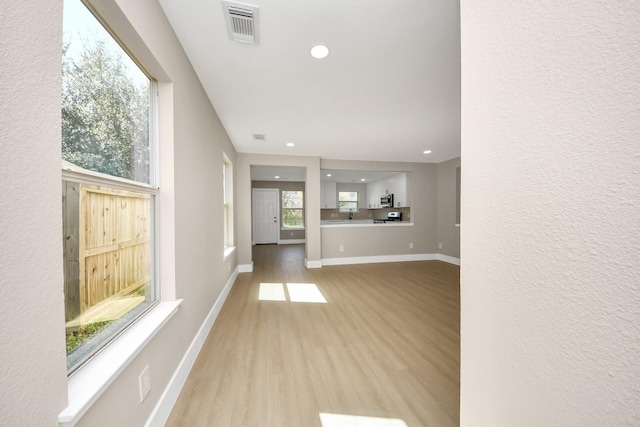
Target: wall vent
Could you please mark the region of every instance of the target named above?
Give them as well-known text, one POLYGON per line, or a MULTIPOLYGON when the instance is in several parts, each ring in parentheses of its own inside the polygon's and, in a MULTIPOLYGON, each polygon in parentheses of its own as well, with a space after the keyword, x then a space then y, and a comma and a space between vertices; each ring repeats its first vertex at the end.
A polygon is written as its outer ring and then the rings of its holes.
POLYGON ((259 44, 259 8, 256 6, 230 2, 222 0, 222 4, 229 38, 239 42, 259 44))

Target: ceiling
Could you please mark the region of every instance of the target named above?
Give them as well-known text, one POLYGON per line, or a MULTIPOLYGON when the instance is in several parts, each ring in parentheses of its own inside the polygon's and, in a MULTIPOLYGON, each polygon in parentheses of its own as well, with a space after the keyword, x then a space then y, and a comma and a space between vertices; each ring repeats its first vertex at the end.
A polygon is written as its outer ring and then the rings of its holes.
MULTIPOLYGON (((251 181, 282 181, 301 182, 306 181, 306 169, 301 167, 269 166, 261 166, 255 165, 251 167, 251 181)), ((320 181, 330 181, 344 183, 362 183, 364 184, 395 175, 402 171, 391 172, 373 171, 335 170, 330 170, 326 169, 321 171, 320 181)))
POLYGON ((460 156, 460 54, 459 1, 449 0, 280 0, 276 1, 248 0, 244 3, 259 6, 259 44, 250 44, 233 41, 228 37, 221 0, 159 0, 235 147, 238 152, 315 156, 331 159, 425 162, 440 162, 460 156), (310 57, 309 49, 319 42, 330 48, 328 57, 321 60, 310 57), (254 140, 254 134, 265 134, 265 140, 254 140))

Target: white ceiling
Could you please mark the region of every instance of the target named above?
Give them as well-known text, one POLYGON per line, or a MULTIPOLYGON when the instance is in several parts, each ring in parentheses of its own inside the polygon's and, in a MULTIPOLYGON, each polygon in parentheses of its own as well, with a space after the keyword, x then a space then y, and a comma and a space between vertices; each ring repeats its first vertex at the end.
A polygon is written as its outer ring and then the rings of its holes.
MULTIPOLYGON (((299 167, 271 166, 251 166, 251 181, 282 181, 301 182, 306 181, 306 169, 299 167)), ((345 183, 362 183, 364 184, 395 175, 401 172, 365 171, 343 170, 321 170, 320 181, 329 181, 345 183)))
POLYGON ((159 0, 167 15, 235 147, 238 152, 317 156, 333 159, 423 162, 441 162, 460 155, 460 55, 459 0, 276 0, 253 0, 242 2, 259 7, 260 44, 247 44, 229 40, 220 0, 159 0), (326 44, 331 51, 323 61, 312 58, 308 50, 316 43, 326 44), (254 140, 253 134, 266 134, 266 141, 254 140), (430 155, 422 154, 424 150, 432 150, 430 155))
POLYGON ((306 168, 298 167, 270 166, 253 166, 252 164, 250 172, 252 181, 274 181, 279 180, 295 182, 302 182, 306 181, 306 168), (275 178, 277 176, 280 178, 275 178))

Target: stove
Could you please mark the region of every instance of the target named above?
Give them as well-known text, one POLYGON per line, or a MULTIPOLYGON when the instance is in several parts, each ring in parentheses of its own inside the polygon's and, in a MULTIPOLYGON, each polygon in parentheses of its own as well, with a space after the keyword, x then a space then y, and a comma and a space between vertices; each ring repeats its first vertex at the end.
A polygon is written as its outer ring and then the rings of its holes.
POLYGON ((388 222, 401 221, 402 213, 403 212, 388 212, 387 218, 385 219, 374 219, 374 224, 379 224, 388 222))
POLYGON ((403 212, 389 212, 387 216, 387 220, 385 221, 401 221, 402 213, 403 212))

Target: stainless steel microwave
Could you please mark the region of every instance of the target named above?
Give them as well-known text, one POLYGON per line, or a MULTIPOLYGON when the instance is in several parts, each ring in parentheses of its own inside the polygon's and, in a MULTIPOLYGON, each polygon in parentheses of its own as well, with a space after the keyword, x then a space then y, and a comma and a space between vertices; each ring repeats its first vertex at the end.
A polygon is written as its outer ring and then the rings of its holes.
POLYGON ((393 194, 387 194, 382 196, 381 197, 380 202, 380 206, 384 208, 385 207, 394 207, 393 194))

